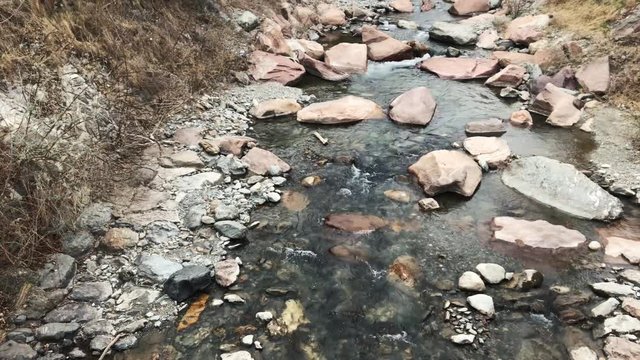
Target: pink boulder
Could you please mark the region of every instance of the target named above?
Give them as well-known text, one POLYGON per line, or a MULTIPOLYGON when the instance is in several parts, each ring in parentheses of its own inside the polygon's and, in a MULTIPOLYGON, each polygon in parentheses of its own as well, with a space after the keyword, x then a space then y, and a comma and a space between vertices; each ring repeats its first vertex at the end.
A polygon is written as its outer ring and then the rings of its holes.
POLYGON ((277 167, 282 172, 287 172, 291 169, 289 165, 274 154, 266 150, 255 147, 250 150, 247 153, 241 160, 248 166, 249 171, 258 175, 265 175, 269 173, 270 168, 277 167))
POLYGON ((456 80, 462 80, 483 78, 487 78, 494 74, 498 71, 498 60, 494 59, 470 58, 459 57, 459 58, 435 57, 425 60, 420 64, 420 68, 434 73, 443 79, 456 80))
POLYGON ((430 196, 434 196, 440 193, 447 192, 453 192, 468 197, 472 196, 480 183, 482 176, 482 170, 471 157, 460 151, 442 150, 438 150, 429 153, 423 156, 415 163, 408 168, 409 172, 414 175, 422 186, 425 193, 430 196))
POLYGON ((397 61, 413 58, 413 49, 408 45, 400 41, 395 39, 381 31, 370 25, 365 25, 362 29, 362 40, 367 46, 369 59, 376 61, 397 61))
POLYGON ((393 9, 398 12, 408 13, 412 13, 414 9, 411 0, 394 0, 388 5, 393 9))
POLYGON ((329 66, 337 71, 351 74, 364 73, 367 71, 367 46, 364 44, 344 43, 340 43, 325 52, 325 61, 329 66))
POLYGON ((449 12, 455 15, 460 15, 462 16, 467 15, 471 15, 475 13, 480 13, 485 12, 490 10, 490 5, 488 0, 456 0, 453 5, 449 8, 449 12))
POLYGON ((299 80, 305 73, 304 67, 288 58, 283 56, 271 54, 261 51, 254 51, 251 55, 249 61, 251 65, 250 66, 249 71, 255 80, 275 81, 286 85, 291 84, 299 80))
POLYGON ((606 93, 609 86, 609 60, 608 55, 597 59, 590 63, 584 66, 576 73, 576 77, 580 85, 587 91, 599 94, 606 93))
POLYGON ((485 85, 493 87, 512 87, 514 88, 521 84, 526 73, 526 69, 522 66, 511 64, 506 67, 485 81, 485 85))
POLYGON ((399 123, 426 126, 432 119, 437 105, 429 89, 425 87, 417 87, 402 94, 393 100, 390 105, 389 117, 393 120, 399 123))

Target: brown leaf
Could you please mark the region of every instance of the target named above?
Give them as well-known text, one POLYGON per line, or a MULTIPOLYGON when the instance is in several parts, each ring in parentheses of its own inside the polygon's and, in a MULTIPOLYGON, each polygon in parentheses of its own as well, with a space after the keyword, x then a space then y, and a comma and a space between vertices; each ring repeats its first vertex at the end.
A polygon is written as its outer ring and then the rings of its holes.
POLYGON ((193 325, 198 321, 201 314, 204 310, 206 306, 209 296, 208 294, 201 294, 190 306, 178 325, 176 330, 180 331, 184 330, 193 325))

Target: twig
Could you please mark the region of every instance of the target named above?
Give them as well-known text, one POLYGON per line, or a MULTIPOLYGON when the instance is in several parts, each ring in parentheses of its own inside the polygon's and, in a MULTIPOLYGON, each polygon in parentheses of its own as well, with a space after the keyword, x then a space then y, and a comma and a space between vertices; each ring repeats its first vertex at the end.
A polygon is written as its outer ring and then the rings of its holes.
POLYGON ((328 143, 328 139, 325 138, 316 131, 315 130, 312 134, 324 145, 327 145, 328 143))
POLYGON ((117 335, 116 336, 106 347, 103 351, 101 355, 98 360, 103 360, 111 348, 120 338, 124 336, 124 335, 125 334, 121 333, 117 335))

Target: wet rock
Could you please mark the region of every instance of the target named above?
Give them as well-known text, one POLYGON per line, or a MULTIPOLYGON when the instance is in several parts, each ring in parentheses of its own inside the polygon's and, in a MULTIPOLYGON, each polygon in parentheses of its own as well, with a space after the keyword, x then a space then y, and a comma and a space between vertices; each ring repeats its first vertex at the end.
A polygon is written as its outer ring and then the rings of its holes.
POLYGON ((640 331, 640 320, 631 316, 627 315, 617 315, 617 316, 610 318, 605 319, 604 324, 604 331, 606 335, 613 332, 620 334, 631 333, 635 332, 640 331))
POLYGON ((539 40, 543 35, 542 31, 550 24, 550 17, 547 15, 528 15, 515 18, 509 23, 506 29, 503 37, 509 39, 518 44, 527 44, 539 40))
POLYGON ((633 290, 632 286, 610 282, 601 282, 599 283, 595 283, 590 285, 593 291, 598 295, 611 297, 614 296, 625 296, 634 295, 635 291, 633 290))
POLYGON ((640 242, 623 238, 617 237, 607 237, 606 240, 605 253, 607 256, 616 257, 623 256, 628 262, 632 264, 636 264, 640 263, 640 242))
POLYGON ((636 359, 640 358, 640 344, 635 343, 623 338, 610 336, 605 339, 604 351, 608 359, 613 360, 629 360, 636 359))
POLYGON ((303 178, 301 182, 301 184, 305 187, 314 187, 318 185, 322 182, 322 179, 318 176, 308 176, 304 178, 303 178))
POLYGON ((347 22, 345 13, 339 8, 336 5, 323 3, 317 6, 318 13, 319 17, 319 22, 324 25, 328 25, 339 26, 345 25, 347 22))
POLYGON ((240 273, 240 269, 239 265, 237 261, 233 259, 229 259, 227 260, 220 261, 215 264, 215 279, 218 284, 223 287, 228 287, 236 282, 240 273))
POLYGON ((412 13, 414 9, 411 0, 393 0, 389 5, 391 8, 398 12, 405 13, 412 13))
POLYGON ((301 326, 309 323, 304 313, 304 309, 302 303, 298 300, 289 299, 285 303, 285 308, 279 318, 270 322, 267 327, 271 335, 275 336, 280 335, 280 336, 289 334, 295 331, 301 326))
POLYGON ((465 132, 467 136, 487 136, 498 137, 504 134, 507 130, 502 120, 497 118, 493 118, 485 120, 475 121, 470 122, 465 125, 465 132))
POLYGON ((97 318, 101 317, 101 311, 86 303, 68 303, 49 312, 44 318, 45 322, 50 323, 87 322, 97 318))
POLYGON ((223 235, 231 239, 238 240, 245 239, 247 234, 248 230, 245 226, 240 223, 236 221, 225 220, 223 221, 219 221, 213 224, 215 229, 223 235))
POLYGON ((417 23, 413 21, 404 20, 400 19, 402 20, 398 20, 397 26, 399 27, 397 28, 412 30, 416 30, 418 29, 418 25, 417 23))
POLYGON ((76 269, 76 263, 73 257, 63 254, 58 253, 51 256, 41 272, 40 277, 40 287, 45 290, 49 289, 62 288, 66 287, 74 276, 76 269))
POLYGON ((633 283, 637 285, 640 285, 640 270, 634 269, 626 269, 620 273, 620 276, 624 279, 633 283))
POLYGON ((110 228, 107 232, 101 242, 103 246, 111 250, 124 250, 125 248, 134 247, 138 243, 139 239, 138 233, 128 228, 110 228))
POLYGON ((421 275, 421 270, 418 262, 413 256, 404 255, 395 259, 388 271, 387 278, 390 282, 403 285, 409 288, 414 288, 418 279, 421 275))
POLYGON ((486 80, 485 85, 493 87, 503 88, 504 87, 516 87, 521 84, 526 73, 526 69, 523 67, 518 65, 510 64, 500 71, 486 80))
POLYGON ((437 21, 433 23, 431 28, 429 31, 430 38, 436 40, 447 43, 464 46, 473 44, 478 40, 478 36, 474 27, 466 24, 437 21))
POLYGON ((265 119, 290 115, 297 113, 302 107, 298 104, 296 100, 292 99, 274 99, 262 102, 256 105, 250 110, 250 114, 256 118, 261 119, 265 119))
POLYGON ((259 23, 259 19, 256 15, 249 11, 244 11, 235 19, 236 23, 245 31, 249 32, 253 30, 258 27, 259 23))
POLYGON ((251 55, 249 61, 251 65, 250 66, 249 71, 255 80, 275 81, 285 85, 291 84, 296 82, 304 75, 305 71, 303 66, 286 57, 267 53, 262 51, 254 51, 251 55))
POLYGON ((399 123, 426 126, 432 119, 436 109, 437 104, 430 90, 425 87, 417 87, 402 94, 394 99, 390 105, 389 117, 393 120, 399 123))
POLYGON ((581 115, 581 111, 574 106, 574 96, 567 93, 560 88, 550 83, 544 86, 546 87, 536 97, 529 110, 544 116, 548 116, 546 122, 554 126, 563 127, 571 127, 580 120, 581 115))
POLYGON ((303 52, 306 56, 316 60, 321 60, 324 56, 324 50, 323 46, 319 43, 314 41, 302 39, 287 39, 286 41, 291 49, 295 52, 303 52))
POLYGON ((505 139, 494 137, 477 136, 479 137, 470 137, 464 140, 463 145, 464 149, 480 164, 487 164, 491 169, 495 169, 506 164, 511 156, 511 151, 505 139))
POLYGON ((472 158, 459 151, 438 150, 429 153, 423 156, 415 163, 409 167, 409 172, 417 177, 418 181, 423 187, 424 192, 428 195, 433 196, 445 192, 454 192, 467 197, 472 196, 481 181, 482 171, 472 158))
POLYGON ((192 266, 187 266, 175 272, 164 282, 163 287, 164 292, 172 299, 178 302, 181 302, 187 299, 199 291, 204 289, 211 284, 211 277, 209 269, 203 266, 197 265, 192 266))
POLYGON ((490 263, 481 263, 476 266, 476 269, 480 274, 485 281, 490 284, 497 284, 503 281, 505 278, 506 271, 501 265, 490 263))
POLYGON ((146 232, 145 240, 157 244, 162 244, 166 243, 180 234, 180 230, 174 223, 167 221, 157 221, 152 223, 147 227, 146 232))
POLYGON ((122 295, 118 298, 117 302, 116 311, 122 311, 129 310, 137 303, 145 305, 150 304, 159 298, 161 294, 159 291, 155 290, 137 287, 130 287, 132 288, 124 289, 122 295))
POLYGON ((586 315, 579 309, 570 308, 562 310, 558 313, 558 317, 564 324, 571 325, 579 324, 587 319, 586 315))
POLYGON ((130 334, 126 335, 118 340, 113 346, 113 348, 117 351, 123 351, 128 350, 134 348, 137 344, 139 339, 135 336, 130 334))
POLYGON ((488 317, 493 317, 495 311, 493 299, 489 296, 484 294, 478 294, 467 297, 467 301, 470 306, 482 314, 488 317))
POLYGON ((332 81, 341 81, 346 79, 350 77, 349 73, 339 71, 335 69, 326 63, 312 58, 297 51, 296 55, 300 64, 302 64, 307 72, 312 75, 319 77, 325 80, 332 81))
POLYGON ((413 51, 410 46, 390 36, 370 25, 366 25, 362 27, 362 41, 367 45, 368 53, 368 58, 373 61, 398 61, 413 58, 413 51))
POLYGON ((101 302, 106 300, 110 297, 113 292, 111 284, 107 281, 101 282, 91 282, 79 283, 74 286, 73 290, 68 298, 79 301, 94 302, 101 302))
POLYGON ((137 261, 138 267, 140 274, 159 283, 163 283, 175 272, 183 268, 183 266, 162 256, 154 254, 141 254, 137 261))
POLYGON ((10 340, 0 345, 0 354, 3 360, 33 360, 38 357, 38 353, 34 350, 29 345, 25 344, 21 344, 10 340))
POLYGON ((519 273, 514 274, 512 278, 505 284, 505 287, 512 289, 527 291, 533 289, 541 287, 544 280, 543 274, 536 270, 531 269, 527 269, 519 273))
POLYGON ((462 290, 471 291, 475 291, 480 292, 485 290, 485 285, 483 281, 479 275, 471 271, 467 271, 462 274, 458 281, 458 287, 462 290))
POLYGON ((527 246, 535 248, 557 249, 560 248, 575 248, 586 241, 586 237, 579 232, 560 225, 554 225, 546 221, 542 220, 531 221, 509 217, 496 217, 492 220, 491 227, 494 232, 493 237, 498 240, 509 242, 522 246, 527 246))
POLYGON ((418 204, 419 206, 422 211, 426 212, 439 209, 441 207, 440 206, 436 200, 432 198, 425 198, 420 200, 419 199, 418 204))
POLYGON ((570 359, 573 360, 598 360, 598 358, 597 353, 588 347, 586 346, 582 346, 574 349, 571 349, 569 353, 570 355, 570 359))
POLYGON ((590 92, 598 94, 602 94, 607 92, 609 85, 609 56, 598 58, 579 69, 576 75, 577 80, 584 90, 590 92))
POLYGON ((254 138, 243 136, 235 136, 229 135, 206 140, 202 140, 199 144, 206 152, 212 155, 216 155, 219 153, 228 154, 232 154, 236 156, 240 156, 245 148, 250 148, 255 146, 257 142, 254 138))
POLYGON ((510 123, 517 126, 528 127, 532 126, 533 124, 533 120, 531 114, 526 110, 518 110, 520 111, 513 112, 510 117, 510 123))
POLYGON ((325 225, 343 231, 355 233, 369 233, 374 231, 387 225, 387 222, 382 218, 372 215, 367 215, 355 213, 340 213, 336 214, 331 214, 325 218, 325 225))
POLYGON ((478 13, 486 12, 490 10, 490 5, 488 0, 462 0, 460 1, 455 1, 448 11, 452 14, 461 16, 470 15, 478 13))
POLYGON ((248 168, 252 173, 260 175, 267 175, 271 167, 275 166, 279 168, 281 172, 288 172, 291 168, 288 164, 271 152, 255 147, 250 150, 241 160, 248 165, 248 168))
POLYGON ((498 61, 490 59, 458 58, 434 57, 423 61, 420 65, 421 69, 435 73, 440 79, 457 80, 463 80, 485 78, 489 77, 498 71, 498 61))
POLYGON ((103 235, 112 218, 112 210, 109 205, 101 203, 93 203, 84 209, 78 218, 77 223, 79 227, 87 230, 96 235, 103 235))
POLYGON ((90 349, 94 351, 101 351, 105 349, 111 342, 113 339, 113 337, 109 335, 99 335, 97 336, 91 340, 90 345, 90 349))
POLYGON ((579 171, 574 166, 541 156, 534 156, 513 161, 507 169, 502 174, 503 183, 530 198, 536 201, 579 218, 603 220, 612 220, 621 216, 623 211, 621 201, 609 194, 579 171))
POLYGON ((350 74, 366 73, 367 69, 367 58, 368 60, 367 47, 365 44, 341 43, 334 46, 325 52, 325 62, 333 69, 339 72, 350 74))
POLYGON ((610 298, 592 308, 590 312, 593 317, 605 317, 612 313, 616 309, 620 303, 616 298, 610 298))
POLYGON ((204 167, 204 164, 196 152, 191 150, 184 150, 159 159, 159 164, 164 167, 171 168, 188 167, 192 167, 197 168, 204 167))
POLYGON ((77 332, 80 327, 79 323, 49 323, 36 328, 35 335, 38 340, 45 341, 57 341, 61 340, 65 338, 70 338, 77 332))
POLYGON ((329 249, 329 253, 343 261, 354 263, 362 261, 367 259, 368 255, 365 249, 357 246, 337 245, 329 249))
POLYGON ((247 351, 235 351, 237 352, 227 353, 221 354, 221 359, 224 360, 253 360, 253 358, 249 352, 247 351))
POLYGON ((409 193, 405 191, 395 190, 388 190, 384 192, 384 195, 388 198, 394 201, 403 203, 407 203, 411 201, 411 197, 409 193))
POLYGON ((451 341, 456 344, 460 345, 464 345, 471 344, 473 343, 475 339, 475 335, 467 334, 459 334, 451 336, 451 341))
POLYGON ((85 255, 93 249, 96 243, 95 238, 87 231, 80 231, 75 233, 70 233, 64 236, 62 240, 62 248, 64 253, 74 257, 80 257, 85 255))
POLYGON ((381 119, 385 117, 384 111, 377 104, 370 100, 354 96, 346 96, 341 99, 311 104, 297 113, 297 121, 304 123, 333 124, 343 124, 356 122, 371 119, 381 119))

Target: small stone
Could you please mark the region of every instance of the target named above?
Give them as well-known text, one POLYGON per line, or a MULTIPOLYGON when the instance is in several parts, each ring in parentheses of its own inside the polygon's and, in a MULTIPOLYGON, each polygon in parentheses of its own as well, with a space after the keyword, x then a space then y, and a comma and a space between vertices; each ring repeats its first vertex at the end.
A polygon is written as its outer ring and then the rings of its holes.
POLYGON ((253 345, 254 337, 254 335, 245 335, 241 340, 241 341, 244 345, 251 346, 253 345))
POLYGON ((468 271, 463 273, 461 277, 459 278, 458 283, 458 287, 463 290, 480 292, 485 290, 485 285, 479 275, 473 272, 468 271))
POLYGON ((274 203, 278 203, 281 199, 281 195, 275 192, 270 192, 266 194, 266 197, 268 201, 274 203))
POLYGON ((384 195, 388 198, 394 201, 402 203, 406 203, 410 201, 411 201, 411 197, 408 192, 404 191, 396 190, 386 190, 388 191, 384 191, 384 195))
POLYGON ((613 312, 617 308, 620 303, 616 298, 610 298, 591 309, 591 315, 594 317, 603 317, 607 316, 613 312))
POLYGON ((456 344, 462 345, 471 344, 473 343, 475 339, 475 335, 459 334, 458 335, 454 335, 451 337, 451 341, 456 344))
POLYGON ((93 282, 79 283, 75 285, 69 297, 74 300, 92 302, 101 302, 107 300, 112 295, 113 291, 111 284, 107 281, 101 282, 93 282))
POLYGON ((98 335, 93 339, 91 340, 90 345, 91 350, 97 351, 101 351, 105 349, 111 342, 113 339, 113 337, 109 335, 98 335))
POLYGON ((262 321, 267 322, 268 322, 273 319, 273 315, 272 313, 268 311, 263 311, 265 312, 259 312, 256 314, 256 318, 262 321))
POLYGON ((484 315, 491 317, 495 314, 495 310, 493 300, 490 296, 483 294, 478 294, 467 297, 467 301, 469 305, 484 315))
POLYGON ((238 277, 240 273, 240 268, 238 262, 232 259, 221 261, 215 264, 215 279, 218 284, 223 287, 228 287, 237 281, 238 277))
POLYGON ((187 266, 182 269, 175 272, 167 279, 163 285, 164 290, 170 298, 176 301, 181 302, 189 298, 197 292, 206 288, 211 282, 211 277, 209 269, 203 266, 196 265, 194 266, 187 266))
POLYGON ((227 221, 219 221, 214 224, 214 228, 218 231, 224 236, 228 238, 236 240, 240 240, 245 238, 247 234, 247 228, 239 222, 226 220, 227 221))
POLYGON ((419 200, 418 204, 421 210, 425 212, 439 209, 441 207, 440 206, 436 200, 432 198, 426 198, 419 200))
POLYGON ((602 245, 597 241, 592 241, 588 243, 588 248, 593 251, 596 251, 602 248, 602 245))
POLYGON ((322 179, 318 176, 308 176, 303 179, 302 178, 301 184, 305 187, 314 187, 318 185, 322 182, 322 179))
POLYGON ((476 266, 476 269, 480 274, 484 280, 490 284, 497 284, 504 280, 506 272, 504 268, 498 264, 488 263, 481 263, 476 266))
POLYGON ((223 298, 226 301, 230 303, 245 303, 245 300, 243 299, 239 296, 235 294, 225 294, 223 298))

